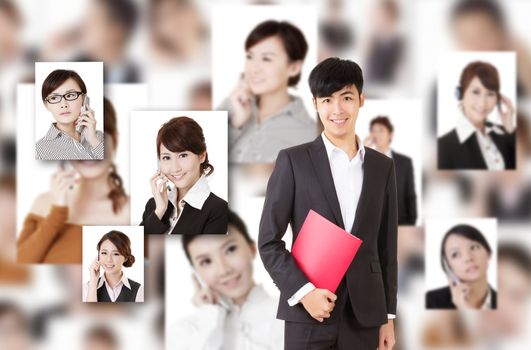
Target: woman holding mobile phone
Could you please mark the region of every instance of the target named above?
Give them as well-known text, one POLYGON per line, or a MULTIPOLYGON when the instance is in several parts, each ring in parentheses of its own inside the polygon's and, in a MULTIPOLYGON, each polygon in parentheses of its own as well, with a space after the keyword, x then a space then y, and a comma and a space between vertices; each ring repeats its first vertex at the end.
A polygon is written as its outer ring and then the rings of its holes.
POLYGON ((275 318, 277 300, 269 296, 263 287, 255 282, 253 276, 253 261, 256 256, 256 244, 251 238, 243 221, 233 212, 229 210, 229 235, 207 235, 183 236, 182 244, 185 254, 193 269, 192 282, 195 287, 195 293, 192 298, 192 303, 198 308, 194 314, 179 320, 176 324, 170 325, 167 340, 171 347, 177 349, 219 349, 223 348, 236 350, 251 349, 283 349, 283 322, 275 318))
POLYGON ((53 175, 50 182, 50 190, 37 196, 28 215, 25 219, 17 244, 17 258, 19 263, 58 263, 62 264, 81 263, 82 233, 82 225, 128 225, 130 221, 129 208, 130 200, 123 187, 122 180, 113 161, 115 156, 118 143, 118 135, 116 113, 112 104, 104 98, 105 143, 106 143, 104 160, 82 160, 68 162, 68 170, 61 165, 53 175))
POLYGON ((131 251, 131 242, 128 236, 122 232, 113 230, 103 235, 97 245, 98 256, 92 263, 89 268, 90 276, 90 280, 84 284, 83 291, 83 302, 144 302, 144 290, 141 284, 131 279, 127 278, 122 267, 130 267, 135 263, 135 258, 131 251), (100 276, 102 268, 105 272, 100 276))
POLYGON ((489 63, 476 61, 467 65, 461 73, 460 82, 456 89, 456 97, 459 101, 458 109, 459 115, 456 127, 438 139, 438 165, 439 169, 451 170, 456 169, 473 169, 498 170, 515 169, 516 165, 514 108, 511 100, 500 93, 500 81, 497 69, 489 63), (495 110, 499 113, 502 125, 495 124, 487 120, 489 115, 495 110))
POLYGON ((230 95, 217 109, 229 111, 229 161, 239 163, 275 162, 279 150, 313 140, 317 134, 317 127, 305 108, 301 98, 289 93, 289 87, 295 87, 300 80, 303 62, 308 49, 306 39, 300 29, 289 23, 270 20, 261 23, 252 30, 245 42, 246 56, 244 70, 235 88, 230 95))
POLYGON ((146 204, 141 224, 145 229, 145 234, 227 234, 227 226, 228 205, 226 201, 211 192, 206 177, 213 173, 214 167, 209 161, 205 138, 201 126, 192 118, 181 116, 172 119, 164 124, 159 131, 156 139, 158 166, 156 173, 150 178, 151 191, 153 195, 146 204))
POLYGON ((497 293, 489 284, 487 278, 487 271, 492 251, 487 241, 478 229, 472 226, 463 224, 455 226, 446 233, 441 244, 441 265, 448 278, 449 286, 427 292, 426 297, 426 309, 497 309, 497 293))
POLYGON ((46 108, 52 115, 54 120, 45 136, 36 143, 36 159, 43 160, 68 160, 103 159, 104 153, 104 135, 102 131, 96 129, 96 121, 93 110, 88 105, 87 89, 85 83, 75 71, 69 70, 55 70, 47 76, 42 85, 41 93, 43 102, 46 108))

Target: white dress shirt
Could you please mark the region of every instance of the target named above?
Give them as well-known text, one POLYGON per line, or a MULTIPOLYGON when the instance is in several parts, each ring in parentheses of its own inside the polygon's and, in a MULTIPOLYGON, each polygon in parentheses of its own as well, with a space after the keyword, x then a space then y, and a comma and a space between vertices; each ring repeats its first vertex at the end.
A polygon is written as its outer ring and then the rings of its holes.
MULTIPOLYGON (((327 152, 334 184, 339 203, 345 230, 351 232, 353 225, 363 183, 363 163, 365 155, 365 148, 359 137, 356 134, 356 141, 358 146, 358 150, 355 156, 351 160, 345 151, 336 146, 322 133, 321 135, 327 152)), ((288 299, 288 304, 291 306, 297 305, 305 295, 316 288, 310 281, 296 292, 293 296, 288 299)), ((396 315, 388 314, 388 319, 394 319, 396 315)))
POLYGON ((283 336, 284 330, 283 321, 276 319, 276 308, 278 300, 268 295, 262 286, 258 285, 252 289, 243 305, 240 307, 228 301, 228 307, 223 307, 218 304, 200 306, 193 315, 180 320, 175 324, 171 326, 168 336, 168 349, 199 350, 274 350, 283 348, 283 336))
MULTIPOLYGON (((117 285, 113 289, 107 281, 104 274, 100 277, 96 289, 99 289, 104 283, 106 288, 106 289, 110 298, 112 302, 115 302, 119 295, 120 295, 121 291, 124 286, 131 290, 131 285, 130 287, 129 281, 124 272, 122 270, 122 275, 121 279, 117 285)), ((144 288, 142 283, 138 290, 136 295, 135 302, 144 302, 144 288)), ((83 286, 83 302, 87 302, 88 296, 89 282, 86 282, 83 286)))
POLYGON ((210 195, 211 191, 205 176, 203 174, 199 179, 188 191, 184 197, 177 204, 177 198, 178 192, 173 186, 168 192, 168 199, 174 207, 174 211, 170 217, 170 227, 166 234, 171 234, 175 226, 179 220, 183 211, 184 207, 186 203, 195 208, 201 210, 205 202, 210 195), (177 207, 179 209, 177 212, 177 207))
POLYGON ((488 170, 505 170, 505 165, 503 157, 501 153, 489 135, 490 131, 502 135, 506 133, 502 129, 495 125, 485 126, 485 133, 483 133, 476 128, 465 116, 460 108, 460 115, 457 122, 456 131, 460 144, 464 143, 468 138, 475 134, 480 149, 484 160, 487 166, 488 170))

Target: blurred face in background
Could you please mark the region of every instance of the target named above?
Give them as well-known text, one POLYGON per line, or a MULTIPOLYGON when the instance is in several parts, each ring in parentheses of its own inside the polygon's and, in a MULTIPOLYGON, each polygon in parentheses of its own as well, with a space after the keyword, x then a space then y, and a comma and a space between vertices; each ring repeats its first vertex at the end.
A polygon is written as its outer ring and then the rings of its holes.
POLYGON ((498 311, 491 316, 500 321, 497 322, 506 333, 512 334, 524 329, 529 315, 524 310, 528 310, 531 299, 531 279, 528 271, 526 271, 520 266, 509 260, 500 259, 498 266, 498 311))
POLYGON ((229 235, 201 235, 196 238, 189 244, 188 249, 192 264, 205 284, 215 292, 224 297, 229 298, 236 304, 242 305, 245 301, 254 284, 253 275, 253 260, 256 254, 256 248, 254 243, 250 244, 245 239, 233 226, 229 224, 229 235))
POLYGON ((194 54, 201 42, 203 27, 199 11, 193 4, 180 1, 170 0, 162 0, 154 2, 150 24, 152 37, 155 48, 174 59, 185 59, 194 54))
POLYGON ((249 85, 253 95, 269 94, 288 89, 288 81, 290 77, 295 76, 300 73, 301 65, 300 61, 291 62, 281 39, 277 36, 271 36, 259 42, 253 46, 247 51, 244 70, 245 79, 249 85))
POLYGON ((391 143, 392 138, 392 134, 384 124, 376 123, 371 127, 370 132, 371 140, 376 146, 378 150, 387 150, 391 143))
POLYGON ((0 314, 0 349, 13 350, 26 350, 30 349, 31 341, 30 343, 29 328, 23 316, 18 312, 13 310, 0 314))
POLYGON ((457 234, 451 234, 446 241, 444 249, 446 261, 448 262, 450 268, 462 282, 475 282, 487 278, 487 271, 490 255, 484 246, 478 242, 467 238, 457 234))
POLYGON ((452 30, 457 47, 461 50, 474 51, 498 51, 503 49, 506 45, 506 36, 504 32, 497 23, 493 21, 490 17, 482 13, 471 13, 467 14, 463 14, 452 21, 452 30))

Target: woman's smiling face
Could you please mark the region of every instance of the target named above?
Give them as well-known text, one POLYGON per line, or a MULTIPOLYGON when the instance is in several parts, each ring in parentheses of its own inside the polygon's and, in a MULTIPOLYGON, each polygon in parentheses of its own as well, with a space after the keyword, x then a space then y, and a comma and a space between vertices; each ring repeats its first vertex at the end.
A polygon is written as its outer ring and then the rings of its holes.
POLYGON ((160 149, 160 154, 159 163, 161 172, 179 189, 187 191, 197 182, 201 175, 201 165, 205 160, 207 154, 197 155, 190 151, 176 152, 169 151, 162 143, 160 149))
POLYGON ((116 246, 108 239, 101 244, 98 256, 98 259, 102 268, 104 269, 106 273, 111 274, 120 273, 123 265, 126 259, 120 252, 116 246))
POLYGON ((496 92, 488 89, 482 84, 480 79, 476 76, 470 81, 470 83, 463 94, 462 103, 463 112, 467 119, 469 119, 471 123, 477 126, 483 124, 486 120, 488 116, 493 110, 495 108, 498 97, 496 92))
POLYGON ((256 253, 256 248, 254 244, 246 241, 243 235, 237 232, 235 228, 229 225, 229 231, 228 235, 202 235, 196 238, 189 244, 188 249, 192 264, 206 285, 214 291, 240 305, 244 302, 254 283, 252 275, 253 271, 252 263, 256 253))

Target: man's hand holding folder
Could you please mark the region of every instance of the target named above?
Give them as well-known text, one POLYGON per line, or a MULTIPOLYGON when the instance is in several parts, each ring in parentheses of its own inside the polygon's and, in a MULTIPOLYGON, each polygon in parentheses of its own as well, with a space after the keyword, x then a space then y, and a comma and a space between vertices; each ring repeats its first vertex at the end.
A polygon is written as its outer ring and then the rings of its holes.
POLYGON ((329 317, 334 307, 337 296, 332 292, 335 292, 357 252, 362 242, 361 240, 328 220, 314 211, 310 210, 293 245, 291 253, 297 264, 316 288, 307 294, 301 299, 301 303, 312 317, 320 322, 329 317))

